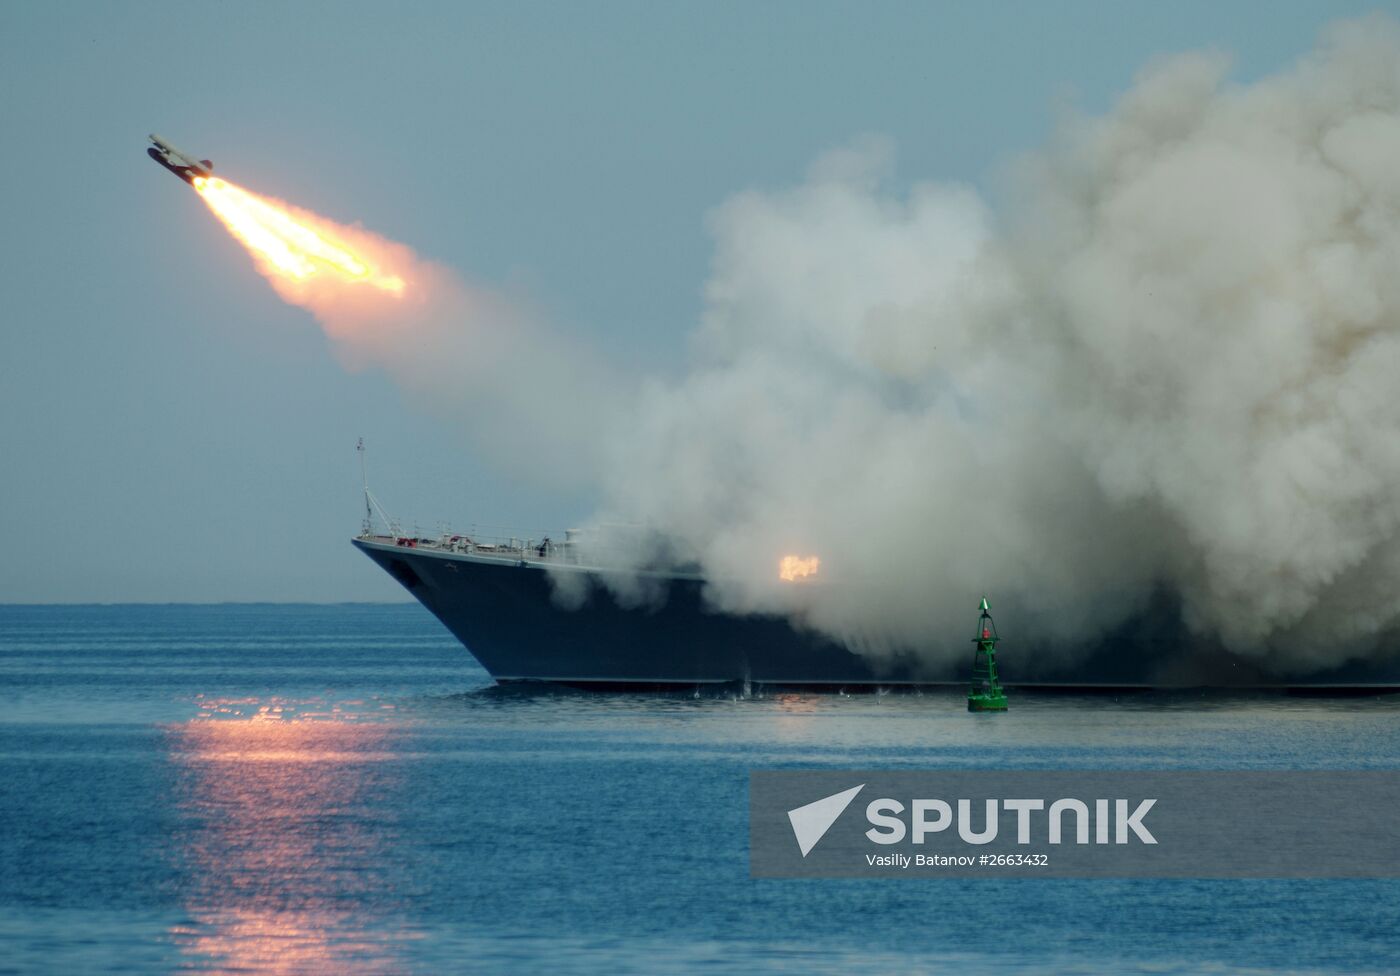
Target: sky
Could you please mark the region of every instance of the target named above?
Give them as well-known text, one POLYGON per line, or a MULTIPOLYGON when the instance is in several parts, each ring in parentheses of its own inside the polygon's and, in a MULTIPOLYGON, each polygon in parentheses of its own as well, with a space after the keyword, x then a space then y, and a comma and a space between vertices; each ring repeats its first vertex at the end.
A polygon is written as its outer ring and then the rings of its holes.
POLYGON ((553 330, 597 350, 621 371, 662 378, 684 372, 713 254, 709 215, 737 193, 798 183, 815 157, 872 134, 896 146, 898 180, 971 183, 995 204, 1001 176, 1018 155, 1042 144, 1065 111, 1103 112, 1147 63, 1175 52, 1205 48, 1233 55, 1232 76, 1245 82, 1293 63, 1328 22, 1386 5, 1304 2, 1244 3, 402 3, 292 4, 5 4, 0 11, 0 121, 8 149, 0 158, 0 498, 5 520, 0 602, 401 600, 402 590, 349 546, 362 513, 357 437, 366 439, 370 483, 387 508, 410 525, 496 526, 531 536, 584 519, 596 501, 584 487, 561 488, 493 467, 453 419, 405 396, 381 370, 345 368, 307 312, 281 301, 195 195, 145 157, 146 133, 158 132, 241 184, 409 245, 421 256, 526 301, 553 330))

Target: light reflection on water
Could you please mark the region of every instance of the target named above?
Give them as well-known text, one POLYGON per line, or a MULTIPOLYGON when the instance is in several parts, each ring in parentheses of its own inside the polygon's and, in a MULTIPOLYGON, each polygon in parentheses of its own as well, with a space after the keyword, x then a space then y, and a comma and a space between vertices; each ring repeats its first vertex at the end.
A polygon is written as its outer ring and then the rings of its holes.
POLYGON ((400 969, 400 949, 414 934, 404 925, 388 923, 380 912, 371 924, 362 911, 367 900, 389 907, 404 885, 404 870, 395 853, 397 835, 387 814, 393 793, 401 787, 397 730, 388 720, 393 708, 347 700, 327 707, 319 701, 245 698, 201 700, 198 718, 168 728, 170 756, 179 771, 175 808, 184 820, 180 849, 170 853, 182 863, 189 881, 184 896, 190 919, 169 932, 192 969, 272 974, 305 972, 378 973, 400 969))
POLYGON ((757 686, 636 695, 499 687, 421 607, 0 607, 0 971, 43 972, 452 972, 646 973, 865 972, 1116 972, 1359 971, 1391 968, 1400 915, 1400 883, 1069 882, 788 883, 748 878, 747 781, 752 768, 898 769, 981 768, 1393 768, 1400 765, 1400 696, 1348 699, 1249 694, 1046 695, 1016 691, 1008 714, 969 716, 961 688, 879 695, 800 695, 757 686), (980 937, 971 919, 1015 920, 1006 939, 980 937))

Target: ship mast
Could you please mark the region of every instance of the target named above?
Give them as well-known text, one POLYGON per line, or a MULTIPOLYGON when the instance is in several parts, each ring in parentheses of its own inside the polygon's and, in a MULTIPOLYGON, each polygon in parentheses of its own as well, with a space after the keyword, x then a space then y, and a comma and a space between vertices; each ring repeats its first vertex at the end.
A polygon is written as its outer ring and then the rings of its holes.
POLYGON ((376 512, 390 534, 396 536, 401 534, 396 522, 387 515, 378 500, 371 491, 368 484, 366 461, 366 450, 362 436, 357 441, 356 450, 359 456, 362 475, 362 485, 365 504, 365 513, 362 525, 362 536, 367 537, 373 535, 373 521, 376 512))

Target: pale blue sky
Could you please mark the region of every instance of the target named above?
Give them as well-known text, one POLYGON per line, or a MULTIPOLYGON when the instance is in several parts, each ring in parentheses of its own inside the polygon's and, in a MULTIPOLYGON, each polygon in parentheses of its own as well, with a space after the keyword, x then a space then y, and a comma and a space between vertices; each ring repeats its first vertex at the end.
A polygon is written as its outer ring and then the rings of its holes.
POLYGON ((558 329, 581 335, 633 370, 676 372, 685 366, 685 336, 697 320, 710 251, 704 216, 733 192, 795 182, 815 155, 869 132, 895 140, 901 180, 968 180, 995 196, 997 167, 1045 138, 1060 102, 1103 110, 1152 56, 1206 46, 1233 52, 1241 80, 1290 64, 1328 21, 1379 6, 1341 3, 446 3, 136 4, 29 3, 0 6, 0 220, 0 493, 4 522, 0 602, 401 599, 401 591, 347 544, 361 513, 355 438, 370 442, 373 486, 392 510, 411 519, 559 527, 587 513, 589 500, 518 482, 477 462, 454 425, 409 405, 380 372, 345 373, 307 312, 281 302, 193 195, 144 156, 145 134, 155 130, 241 183, 401 241, 470 277, 526 291, 558 329))

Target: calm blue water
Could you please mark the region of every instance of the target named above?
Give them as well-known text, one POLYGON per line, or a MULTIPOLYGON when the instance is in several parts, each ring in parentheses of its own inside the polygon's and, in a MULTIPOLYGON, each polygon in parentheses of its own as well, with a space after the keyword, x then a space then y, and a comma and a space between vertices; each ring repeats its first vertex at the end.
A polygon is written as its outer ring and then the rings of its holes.
POLYGON ((1083 972, 1396 971, 1400 938, 1400 882, 999 881, 754 881, 747 870, 747 773, 752 767, 1355 768, 1400 766, 1400 702, 1395 697, 1337 700, 1261 696, 1084 698, 1016 696, 1006 716, 968 716, 957 695, 678 697, 502 692, 426 612, 411 606, 0 607, 0 972, 673 972, 1083 972))

